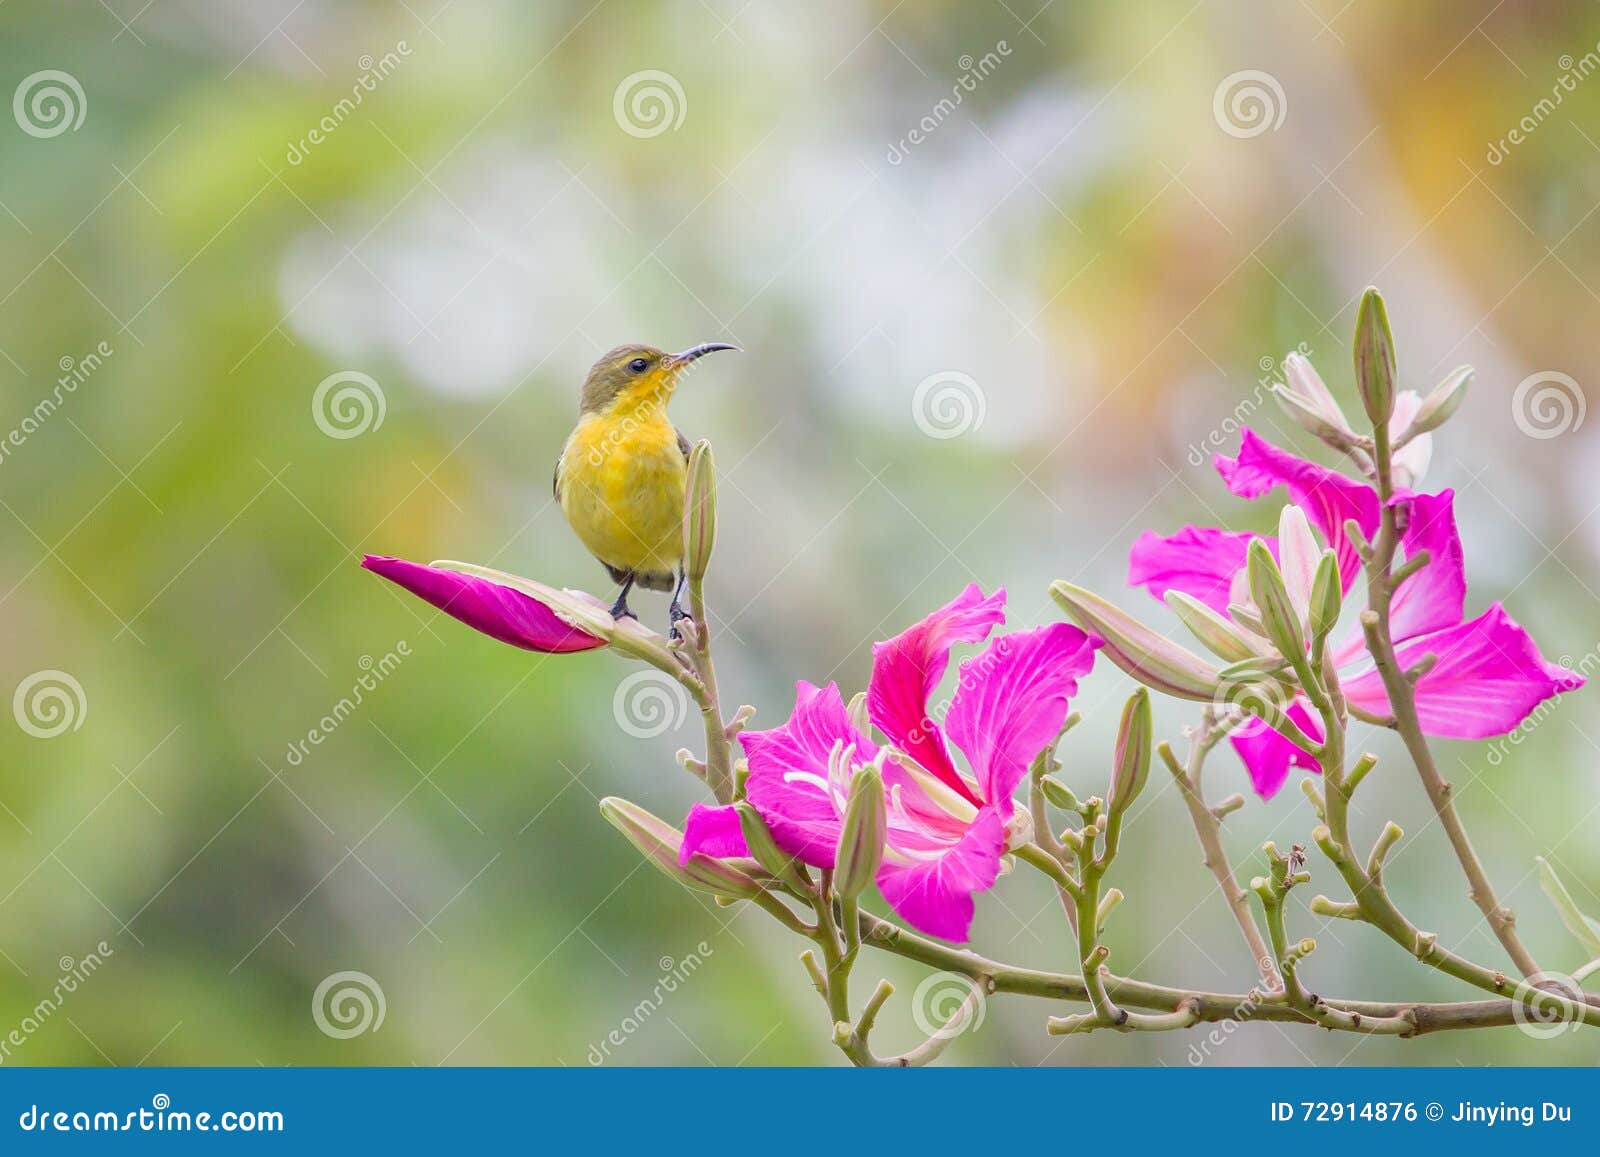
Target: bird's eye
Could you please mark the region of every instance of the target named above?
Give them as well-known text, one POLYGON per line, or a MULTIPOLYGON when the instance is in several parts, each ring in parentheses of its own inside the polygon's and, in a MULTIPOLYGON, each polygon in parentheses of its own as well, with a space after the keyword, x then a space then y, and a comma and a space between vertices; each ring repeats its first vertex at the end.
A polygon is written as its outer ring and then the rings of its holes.
POLYGON ((629 369, 634 373, 642 373, 647 369, 648 365, 647 359, 640 357, 632 360, 629 364, 629 369))

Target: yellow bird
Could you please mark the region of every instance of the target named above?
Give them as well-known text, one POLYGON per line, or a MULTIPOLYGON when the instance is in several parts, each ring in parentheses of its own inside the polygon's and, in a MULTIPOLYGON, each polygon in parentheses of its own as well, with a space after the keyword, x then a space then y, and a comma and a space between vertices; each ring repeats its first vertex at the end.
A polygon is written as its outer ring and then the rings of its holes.
POLYGON ((579 419, 555 466, 554 495, 577 536, 622 589, 610 613, 615 617, 635 617, 626 602, 633 585, 673 592, 669 613, 673 629, 686 614, 680 604, 683 582, 682 537, 687 461, 692 445, 667 418, 667 406, 684 371, 704 354, 739 348, 725 343, 702 343, 674 355, 643 345, 622 345, 604 354, 590 370, 582 388, 579 419))

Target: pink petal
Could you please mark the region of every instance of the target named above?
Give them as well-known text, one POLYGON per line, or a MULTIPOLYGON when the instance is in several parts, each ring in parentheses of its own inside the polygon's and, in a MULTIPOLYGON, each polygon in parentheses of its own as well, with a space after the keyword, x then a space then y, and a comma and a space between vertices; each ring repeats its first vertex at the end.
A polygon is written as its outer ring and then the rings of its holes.
POLYGON ((1238 457, 1231 459, 1219 454, 1214 463, 1230 491, 1243 498, 1258 498, 1281 484, 1287 487, 1291 500, 1301 507, 1337 554, 1343 588, 1348 591, 1360 569, 1359 555, 1344 531, 1345 520, 1354 518, 1369 539, 1375 532, 1381 515, 1377 493, 1369 486, 1326 467, 1299 458, 1269 443, 1245 428, 1238 457))
POLYGON ((690 810, 685 821, 683 839, 680 850, 680 863, 686 865, 694 853, 700 853, 713 858, 744 857, 750 854, 743 835, 736 809, 732 806, 714 806, 695 804, 690 810))
POLYGON ((1406 559, 1426 549, 1431 561, 1396 590, 1391 607, 1391 630, 1393 638, 1402 641, 1424 633, 1452 626, 1462 622, 1466 587, 1463 552, 1453 513, 1453 491, 1447 489, 1435 495, 1415 495, 1407 504, 1407 526, 1402 541, 1406 559))
POLYGON ((1176 589, 1196 599, 1220 614, 1226 614, 1231 581, 1244 565, 1249 542, 1255 535, 1189 525, 1170 537, 1163 538, 1151 531, 1144 532, 1136 541, 1130 553, 1128 583, 1132 586, 1143 586, 1158 600, 1169 590, 1176 589))
POLYGON ((1058 623, 1036 629, 1012 633, 993 640, 981 654, 961 664, 959 682, 946 722, 950 738, 967 757, 986 803, 999 809, 1002 820, 1010 816, 1012 794, 1038 753, 1057 736, 1067 714, 1070 697, 1077 693, 1077 680, 1092 668, 1097 643, 1072 624, 1058 623))
POLYGON ((780 848, 814 866, 831 868, 842 823, 840 802, 828 785, 830 755, 836 743, 855 744, 857 764, 874 759, 878 747, 855 729, 835 683, 821 689, 802 680, 797 685, 796 707, 784 726, 766 731, 745 731, 739 737, 751 770, 746 789, 749 802, 762 814, 780 848))
POLYGON ((878 888, 892 909, 916 929, 949 941, 966 941, 974 913, 973 893, 989 888, 998 876, 1000 858, 1005 846, 1004 824, 996 809, 983 807, 958 843, 932 858, 919 857, 908 862, 892 856, 884 861, 877 876, 878 888))
POLYGON ((981 642, 1004 617, 1005 592, 1002 588, 986 598, 974 583, 957 598, 895 638, 873 645, 874 664, 867 699, 870 721, 898 747, 937 778, 975 804, 979 802, 952 763, 938 724, 929 717, 926 700, 945 672, 952 644, 981 642))
POLYGON ((474 576, 390 557, 367 555, 361 566, 387 579, 476 630, 511 645, 542 653, 569 653, 604 646, 605 641, 569 625, 546 606, 523 592, 474 576))
MULTIPOLYGON (((1480 739, 1510 732, 1542 702, 1555 695, 1583 686, 1584 677, 1544 660, 1530 636, 1496 603, 1477 619, 1406 641, 1396 648, 1401 668, 1412 666, 1430 652, 1438 656, 1436 664, 1416 685, 1416 704, 1424 733, 1448 738, 1480 739)), ((1389 702, 1376 668, 1370 668, 1342 682, 1348 702, 1376 714, 1389 714, 1389 702)))
MULTIPOLYGON (((1293 766, 1320 773, 1320 766, 1312 755, 1276 731, 1262 723, 1246 724, 1244 735, 1236 733, 1230 736, 1230 741, 1243 762, 1257 794, 1264 800, 1270 799, 1281 789, 1293 766)), ((1320 742, 1323 732, 1302 702, 1296 701, 1284 713, 1309 737, 1320 742)))

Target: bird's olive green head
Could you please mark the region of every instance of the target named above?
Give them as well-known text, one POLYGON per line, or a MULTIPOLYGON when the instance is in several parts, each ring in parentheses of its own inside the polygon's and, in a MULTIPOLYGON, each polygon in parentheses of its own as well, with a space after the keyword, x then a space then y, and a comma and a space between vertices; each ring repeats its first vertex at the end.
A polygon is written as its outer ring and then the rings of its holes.
POLYGON ((605 353, 589 370, 581 392, 580 409, 584 414, 605 412, 620 403, 637 405, 649 400, 665 403, 683 372, 701 356, 721 350, 735 350, 739 347, 724 343, 702 343, 674 355, 646 345, 621 345, 605 353))

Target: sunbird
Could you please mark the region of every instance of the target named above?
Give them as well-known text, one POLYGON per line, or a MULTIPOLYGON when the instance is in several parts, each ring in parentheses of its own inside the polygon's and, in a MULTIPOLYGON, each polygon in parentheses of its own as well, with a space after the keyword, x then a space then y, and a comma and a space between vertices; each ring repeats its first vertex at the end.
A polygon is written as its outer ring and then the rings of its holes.
POLYGON ((683 522, 690 441, 670 423, 666 409, 681 376, 696 360, 712 352, 739 348, 725 343, 701 343, 674 355, 645 345, 621 345, 604 354, 588 372, 580 396, 580 417, 556 464, 553 483, 555 497, 576 534, 621 589, 611 612, 613 618, 635 617, 626 600, 635 584, 651 590, 673 591, 668 615, 675 636, 678 622, 687 616, 680 603, 685 577, 683 565, 683 522))

